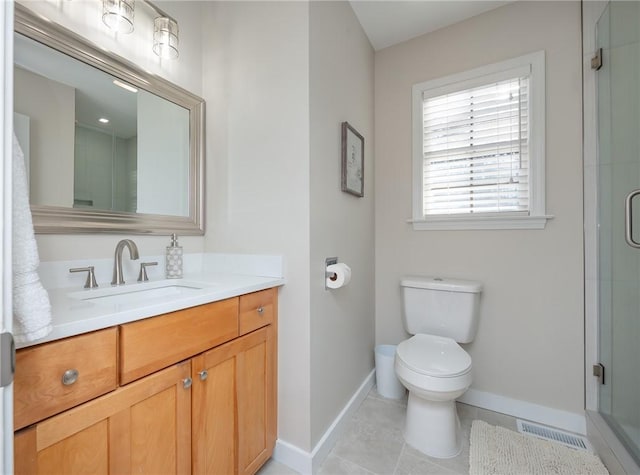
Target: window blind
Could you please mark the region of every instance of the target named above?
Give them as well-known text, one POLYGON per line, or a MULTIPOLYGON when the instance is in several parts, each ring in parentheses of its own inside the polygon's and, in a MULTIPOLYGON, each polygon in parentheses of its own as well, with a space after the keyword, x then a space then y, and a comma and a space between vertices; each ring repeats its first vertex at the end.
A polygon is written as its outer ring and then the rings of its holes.
POLYGON ((507 212, 528 213, 529 206, 529 76, 513 78, 435 97, 427 97, 423 92, 423 215, 463 214, 507 212))

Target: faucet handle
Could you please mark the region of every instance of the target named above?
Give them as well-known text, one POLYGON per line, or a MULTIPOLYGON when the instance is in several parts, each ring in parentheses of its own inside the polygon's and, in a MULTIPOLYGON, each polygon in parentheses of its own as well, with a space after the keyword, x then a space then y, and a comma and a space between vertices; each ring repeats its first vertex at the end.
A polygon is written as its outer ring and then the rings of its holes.
POLYGON ((149 280, 147 274, 146 267, 150 266, 154 266, 158 265, 158 264, 157 260, 153 262, 144 262, 140 264, 140 270, 137 281, 140 282, 146 282, 149 280))
POLYGON ((94 266, 87 266, 89 267, 75 268, 70 268, 69 271, 70 273, 83 272, 87 272, 87 278, 84 287, 85 289, 90 288, 97 288, 98 286, 95 277, 94 266))

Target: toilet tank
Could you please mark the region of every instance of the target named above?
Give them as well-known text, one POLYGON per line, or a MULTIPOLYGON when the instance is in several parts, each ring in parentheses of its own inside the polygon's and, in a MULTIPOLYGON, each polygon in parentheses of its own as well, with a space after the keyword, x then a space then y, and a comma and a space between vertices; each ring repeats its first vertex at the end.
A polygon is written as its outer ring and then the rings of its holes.
POLYGON ((406 330, 411 334, 417 334, 421 333, 447 337, 451 338, 460 343, 467 343, 472 341, 476 334, 478 324, 479 304, 480 295, 482 290, 482 283, 464 280, 444 279, 436 277, 408 276, 401 280, 403 299, 403 322, 406 330))

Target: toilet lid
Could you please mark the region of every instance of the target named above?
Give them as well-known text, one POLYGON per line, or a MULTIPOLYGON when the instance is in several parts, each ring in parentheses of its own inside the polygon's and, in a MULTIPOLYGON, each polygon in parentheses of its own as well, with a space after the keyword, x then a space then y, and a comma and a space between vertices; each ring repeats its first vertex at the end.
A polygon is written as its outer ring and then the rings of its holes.
POLYGON ((454 377, 468 372, 471 367, 471 357, 451 338, 422 334, 418 334, 399 344, 397 348, 396 355, 406 367, 418 373, 438 377, 454 377))

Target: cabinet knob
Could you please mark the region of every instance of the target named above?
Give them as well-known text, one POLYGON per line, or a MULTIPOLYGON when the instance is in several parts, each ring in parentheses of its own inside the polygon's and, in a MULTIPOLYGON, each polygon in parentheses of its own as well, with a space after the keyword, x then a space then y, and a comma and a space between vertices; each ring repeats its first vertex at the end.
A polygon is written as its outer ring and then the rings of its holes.
POLYGON ((192 383, 192 379, 189 377, 186 378, 182 380, 183 384, 183 388, 185 389, 189 389, 191 387, 192 383))
POLYGON ((264 312, 264 308, 261 306, 257 308, 257 313, 262 316, 264 312))
POLYGON ((78 370, 74 369, 68 369, 70 370, 65 371, 62 376, 62 384, 68 386, 74 384, 77 380, 79 376, 79 374, 78 370))
POLYGON ((208 371, 207 370, 203 370, 198 373, 201 381, 205 381, 207 379, 208 375, 208 371))

